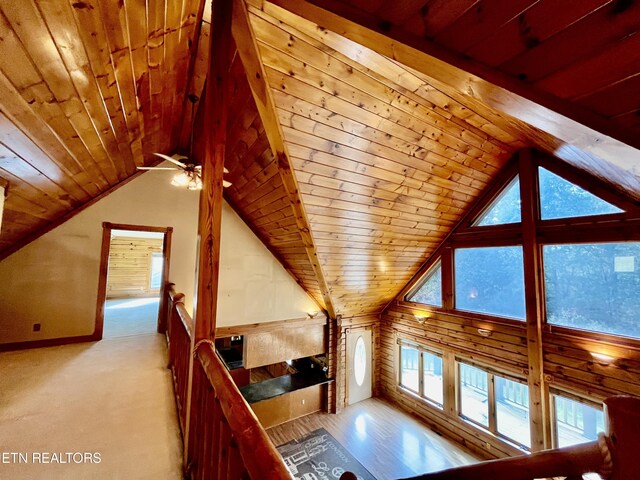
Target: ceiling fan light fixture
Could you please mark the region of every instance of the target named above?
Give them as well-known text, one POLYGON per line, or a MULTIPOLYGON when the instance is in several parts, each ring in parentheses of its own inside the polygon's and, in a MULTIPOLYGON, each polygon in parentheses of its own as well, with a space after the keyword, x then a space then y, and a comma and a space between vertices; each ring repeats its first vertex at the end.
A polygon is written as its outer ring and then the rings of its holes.
POLYGON ((190 180, 187 185, 187 189, 190 190, 201 190, 203 185, 202 182, 200 175, 194 174, 190 180))
POLYGON ((182 187, 188 186, 191 180, 190 176, 187 172, 183 171, 178 173, 173 177, 173 178, 171 182, 172 185, 182 187))

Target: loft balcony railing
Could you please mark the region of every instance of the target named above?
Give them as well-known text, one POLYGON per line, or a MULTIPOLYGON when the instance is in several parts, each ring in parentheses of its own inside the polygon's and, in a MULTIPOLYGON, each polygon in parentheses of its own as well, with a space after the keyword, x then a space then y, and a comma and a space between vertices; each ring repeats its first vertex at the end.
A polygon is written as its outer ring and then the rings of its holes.
MULTIPOLYGON (((202 341, 193 347, 193 321, 183 305, 184 296, 168 287, 165 302, 167 309, 167 336, 169 348, 169 366, 172 372, 180 424, 187 444, 185 455, 185 476, 190 479, 251 480, 279 480, 292 478, 278 452, 216 353, 211 341, 202 341), (190 368, 192 378, 189 384, 190 368)), ((640 399, 626 396, 615 396, 604 401, 605 433, 596 441, 566 448, 544 451, 522 456, 486 462, 413 477, 413 480, 528 480, 548 478, 580 479, 587 473, 598 473, 606 480, 628 480, 640 478, 640 464, 636 457, 640 447, 640 399)), ((357 480, 354 474, 347 472, 342 475, 341 480, 357 480)))
POLYGON ((261 480, 279 480, 292 478, 278 452, 217 355, 211 341, 202 341, 193 347, 193 322, 183 304, 184 296, 167 287, 167 333, 169 356, 169 366, 172 372, 179 419, 186 445, 185 458, 185 477, 194 480, 238 480, 242 479, 261 480))

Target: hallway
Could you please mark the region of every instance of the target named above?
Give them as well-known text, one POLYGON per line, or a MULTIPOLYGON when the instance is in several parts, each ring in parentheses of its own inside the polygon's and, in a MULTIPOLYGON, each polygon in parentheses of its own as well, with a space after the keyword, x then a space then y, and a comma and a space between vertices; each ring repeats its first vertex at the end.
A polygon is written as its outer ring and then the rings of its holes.
POLYGON ((158 479, 181 479, 182 443, 178 426, 170 373, 166 366, 166 342, 161 334, 149 334, 106 339, 99 342, 11 352, 0 353, 0 479, 158 479))
POLYGON ((159 301, 159 297, 142 297, 140 298, 114 299, 109 299, 105 301, 104 314, 104 323, 103 338, 113 338, 134 335, 152 334, 157 331, 159 301))

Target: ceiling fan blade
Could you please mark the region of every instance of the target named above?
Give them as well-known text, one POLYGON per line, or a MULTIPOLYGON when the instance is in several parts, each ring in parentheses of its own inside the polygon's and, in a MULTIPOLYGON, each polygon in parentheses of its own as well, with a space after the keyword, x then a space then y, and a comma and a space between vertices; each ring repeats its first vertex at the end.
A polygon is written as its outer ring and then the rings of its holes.
POLYGON ((226 174, 230 173, 229 172, 229 170, 225 167, 224 166, 223 172, 226 174))
POLYGON ((138 166, 137 169, 140 170, 181 170, 181 168, 171 167, 142 167, 138 166))
POLYGON ((223 180, 223 188, 226 188, 232 185, 232 183, 226 180, 223 180))
POLYGON ((186 166, 185 164, 167 155, 159 153, 153 153, 153 154, 162 158, 179 166, 184 169, 186 166))

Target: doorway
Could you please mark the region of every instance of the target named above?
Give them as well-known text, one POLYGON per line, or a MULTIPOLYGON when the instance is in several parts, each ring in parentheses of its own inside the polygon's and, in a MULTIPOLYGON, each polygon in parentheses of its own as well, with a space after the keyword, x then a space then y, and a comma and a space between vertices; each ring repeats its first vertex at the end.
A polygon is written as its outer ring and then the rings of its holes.
POLYGON ((164 332, 163 314, 166 284, 168 280, 172 227, 155 227, 119 224, 113 224, 104 222, 103 229, 96 322, 94 334, 95 339, 120 337, 164 332))
POLYGON ((347 333, 346 344, 347 342, 347 351, 346 360, 348 376, 347 389, 347 404, 353 404, 371 397, 372 393, 372 334, 371 330, 361 330, 347 333))

